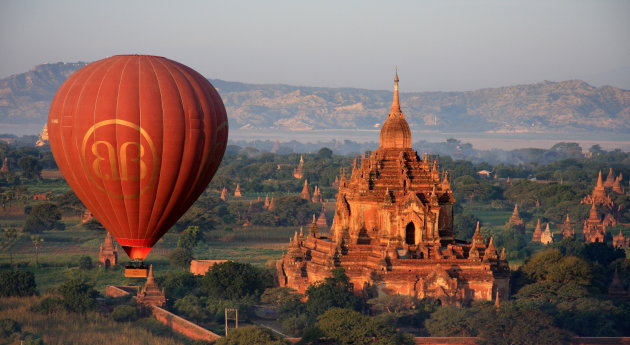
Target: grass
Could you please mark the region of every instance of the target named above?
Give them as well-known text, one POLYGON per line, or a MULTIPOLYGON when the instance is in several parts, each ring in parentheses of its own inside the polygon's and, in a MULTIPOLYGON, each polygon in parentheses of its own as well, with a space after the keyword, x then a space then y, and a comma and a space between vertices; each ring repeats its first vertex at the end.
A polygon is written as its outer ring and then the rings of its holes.
MULTIPOLYGON (((9 318, 14 319, 22 325, 22 332, 30 332, 41 336, 47 345, 82 345, 86 344, 95 345, 183 345, 188 342, 173 334, 156 321, 152 319, 142 319, 138 322, 126 323, 119 323, 112 320, 106 315, 95 312, 90 312, 83 314, 78 314, 62 311, 48 315, 31 312, 29 308, 43 297, 14 298, 0 298, 0 319, 9 318)), ((0 340, 0 344, 15 345, 20 344, 19 338, 14 335, 11 339, 0 340)))

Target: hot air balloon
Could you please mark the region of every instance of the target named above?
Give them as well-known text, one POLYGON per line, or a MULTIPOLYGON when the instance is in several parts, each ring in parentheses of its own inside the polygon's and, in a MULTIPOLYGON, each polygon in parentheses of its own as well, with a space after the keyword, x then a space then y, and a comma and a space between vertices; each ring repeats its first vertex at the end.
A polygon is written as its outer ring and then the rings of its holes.
POLYGON ((94 62, 72 74, 59 88, 51 105, 48 122, 49 140, 54 157, 67 182, 83 203, 116 239, 132 261, 126 272, 126 276, 146 276, 146 267, 143 262, 153 246, 186 211, 205 189, 216 171, 225 151, 228 133, 228 124, 225 108, 217 91, 203 76, 186 66, 163 57, 140 55, 118 55, 94 62))

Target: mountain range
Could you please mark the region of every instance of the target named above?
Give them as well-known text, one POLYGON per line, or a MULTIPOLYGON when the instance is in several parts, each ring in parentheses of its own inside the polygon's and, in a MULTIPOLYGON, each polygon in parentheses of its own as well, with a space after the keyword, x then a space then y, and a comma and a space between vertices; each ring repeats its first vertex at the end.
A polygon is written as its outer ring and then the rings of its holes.
MULTIPOLYGON (((630 133, 630 91, 610 86, 595 87, 579 80, 556 82, 546 81, 538 83, 460 92, 401 92, 401 105, 410 125, 417 130, 506 133, 575 132, 597 131, 602 132, 630 133)), ((232 129, 278 129, 282 130, 345 129, 377 129, 388 114, 393 91, 340 88, 309 87, 274 84, 260 85, 209 79, 218 90, 224 100, 232 129)), ((57 89, 70 74, 86 64, 81 62, 73 63, 56 63, 39 65, 27 72, 0 79, 0 127, 31 125, 40 128, 46 121, 49 104, 57 89)), ((405 90, 403 78, 400 90, 405 90)))

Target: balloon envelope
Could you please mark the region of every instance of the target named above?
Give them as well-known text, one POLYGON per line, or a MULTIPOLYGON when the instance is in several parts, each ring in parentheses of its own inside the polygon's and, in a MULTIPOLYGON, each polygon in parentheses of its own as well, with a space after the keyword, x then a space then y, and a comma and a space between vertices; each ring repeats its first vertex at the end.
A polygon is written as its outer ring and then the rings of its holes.
POLYGON ((219 94, 203 76, 186 66, 163 57, 121 54, 89 64, 69 77, 59 89, 52 102, 48 121, 49 141, 56 161, 69 185, 85 205, 117 240, 131 259, 143 260, 152 247, 185 212, 204 190, 220 164, 227 142, 228 126, 225 108, 219 94))

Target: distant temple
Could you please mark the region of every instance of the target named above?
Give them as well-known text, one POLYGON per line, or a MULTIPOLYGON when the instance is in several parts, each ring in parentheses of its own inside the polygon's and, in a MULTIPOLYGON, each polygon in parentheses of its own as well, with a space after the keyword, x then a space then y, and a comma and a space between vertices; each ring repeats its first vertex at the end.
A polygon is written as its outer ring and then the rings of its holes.
POLYGON ((507 226, 514 228, 523 233, 525 232, 525 224, 523 220, 520 217, 517 204, 515 204, 513 212, 506 225, 507 226))
POLYGON ((622 185, 623 175, 620 173, 618 177, 616 178, 615 179, 612 186, 612 192, 613 192, 617 194, 624 195, 625 193, 625 191, 622 185))
POLYGON ((6 157, 3 159, 3 163, 1 169, 0 167, 0 172, 5 173, 6 173, 10 172, 8 160, 8 157, 6 157))
POLYGON ((300 197, 305 200, 310 201, 311 199, 308 184, 308 180, 306 180, 305 179, 303 188, 301 192, 300 197))
POLYGON ((293 177, 297 179, 302 179, 304 175, 303 174, 303 167, 304 163, 303 156, 300 156, 300 161, 297 168, 294 168, 293 173, 293 177))
POLYGON ((621 229, 620 228, 618 234, 613 236, 612 239, 612 243, 613 247, 617 248, 630 247, 630 238, 625 237, 623 234, 621 229))
POLYGON ((220 197, 223 201, 227 201, 227 188, 224 187, 221 191, 220 197))
MULTIPOLYGON (((82 213, 81 218, 81 222, 82 224, 86 223, 94 218, 92 212, 87 209, 82 213)), ((109 236, 109 233, 108 234, 109 236)))
POLYGON ((116 246, 110 233, 107 232, 104 240, 100 247, 99 254, 99 262, 105 267, 115 266, 117 263, 117 251, 116 246))
POLYGON ((532 240, 532 242, 541 242, 542 233, 541 222, 540 224, 540 219, 538 219, 537 224, 533 233, 532 240))
POLYGON ((240 184, 237 184, 234 192, 234 197, 242 197, 241 189, 240 188, 240 184))
POLYGON ((571 238, 575 237, 575 233, 573 228, 571 225, 569 214, 567 214, 564 222, 562 226, 561 231, 562 239, 571 238))
POLYGON ((586 196, 582 201, 582 204, 593 204, 597 206, 601 205, 605 206, 610 209, 613 209, 614 205, 613 200, 607 195, 602 178, 602 174, 599 170, 597 181, 595 186, 591 194, 586 196))
POLYGON ((625 297, 626 295, 626 290, 625 290, 621 281, 619 277, 617 267, 614 272, 613 278, 610 285, 609 284, 608 294, 612 296, 619 297, 625 297))
POLYGON ((43 128, 35 145, 39 147, 44 146, 45 146, 47 142, 49 139, 47 125, 46 123, 43 128))
POLYGON ((604 187, 608 188, 612 188, 615 180, 615 178, 612 167, 610 168, 605 182, 603 184, 604 187))
POLYGON ((152 265, 151 264, 145 285, 141 288, 137 295, 137 301, 142 304, 147 305, 153 305, 157 306, 162 307, 166 304, 166 299, 164 289, 160 290, 154 278, 152 265))
POLYGON ((318 186, 315 186, 314 191, 312 198, 312 202, 315 203, 321 203, 323 202, 323 198, 321 192, 321 191, 318 186))
POLYGON ((541 236, 540 242, 544 244, 549 244, 553 242, 553 236, 549 226, 549 223, 547 223, 544 231, 541 236))
POLYGON ((328 230, 328 226, 326 217, 325 212, 325 208, 323 207, 322 206, 322 210, 318 218, 316 223, 318 226, 318 227, 327 231, 328 230))
POLYGON ((591 209, 589 214, 589 218, 584 221, 583 231, 584 241, 588 243, 599 242, 605 242, 606 231, 603 223, 596 208, 596 204, 592 204, 591 209))
POLYGON ((394 80, 394 96, 391 110, 381 129, 379 148, 363 158, 359 167, 355 162, 350 179, 343 172, 340 178, 334 219, 329 237, 323 234, 314 220, 308 234, 296 233, 291 240, 286 254, 276 264, 279 284, 304 292, 309 285, 330 276, 333 268, 344 268, 356 293, 368 297, 392 294, 401 294, 430 299, 449 305, 466 305, 475 300, 507 299, 509 295, 509 269, 504 249, 500 256, 491 239, 486 242, 477 226, 472 243, 454 239, 453 228, 453 206, 455 201, 447 174, 439 171, 437 162, 425 155, 421 159, 411 146, 411 131, 399 105, 398 78, 397 74, 394 80))

